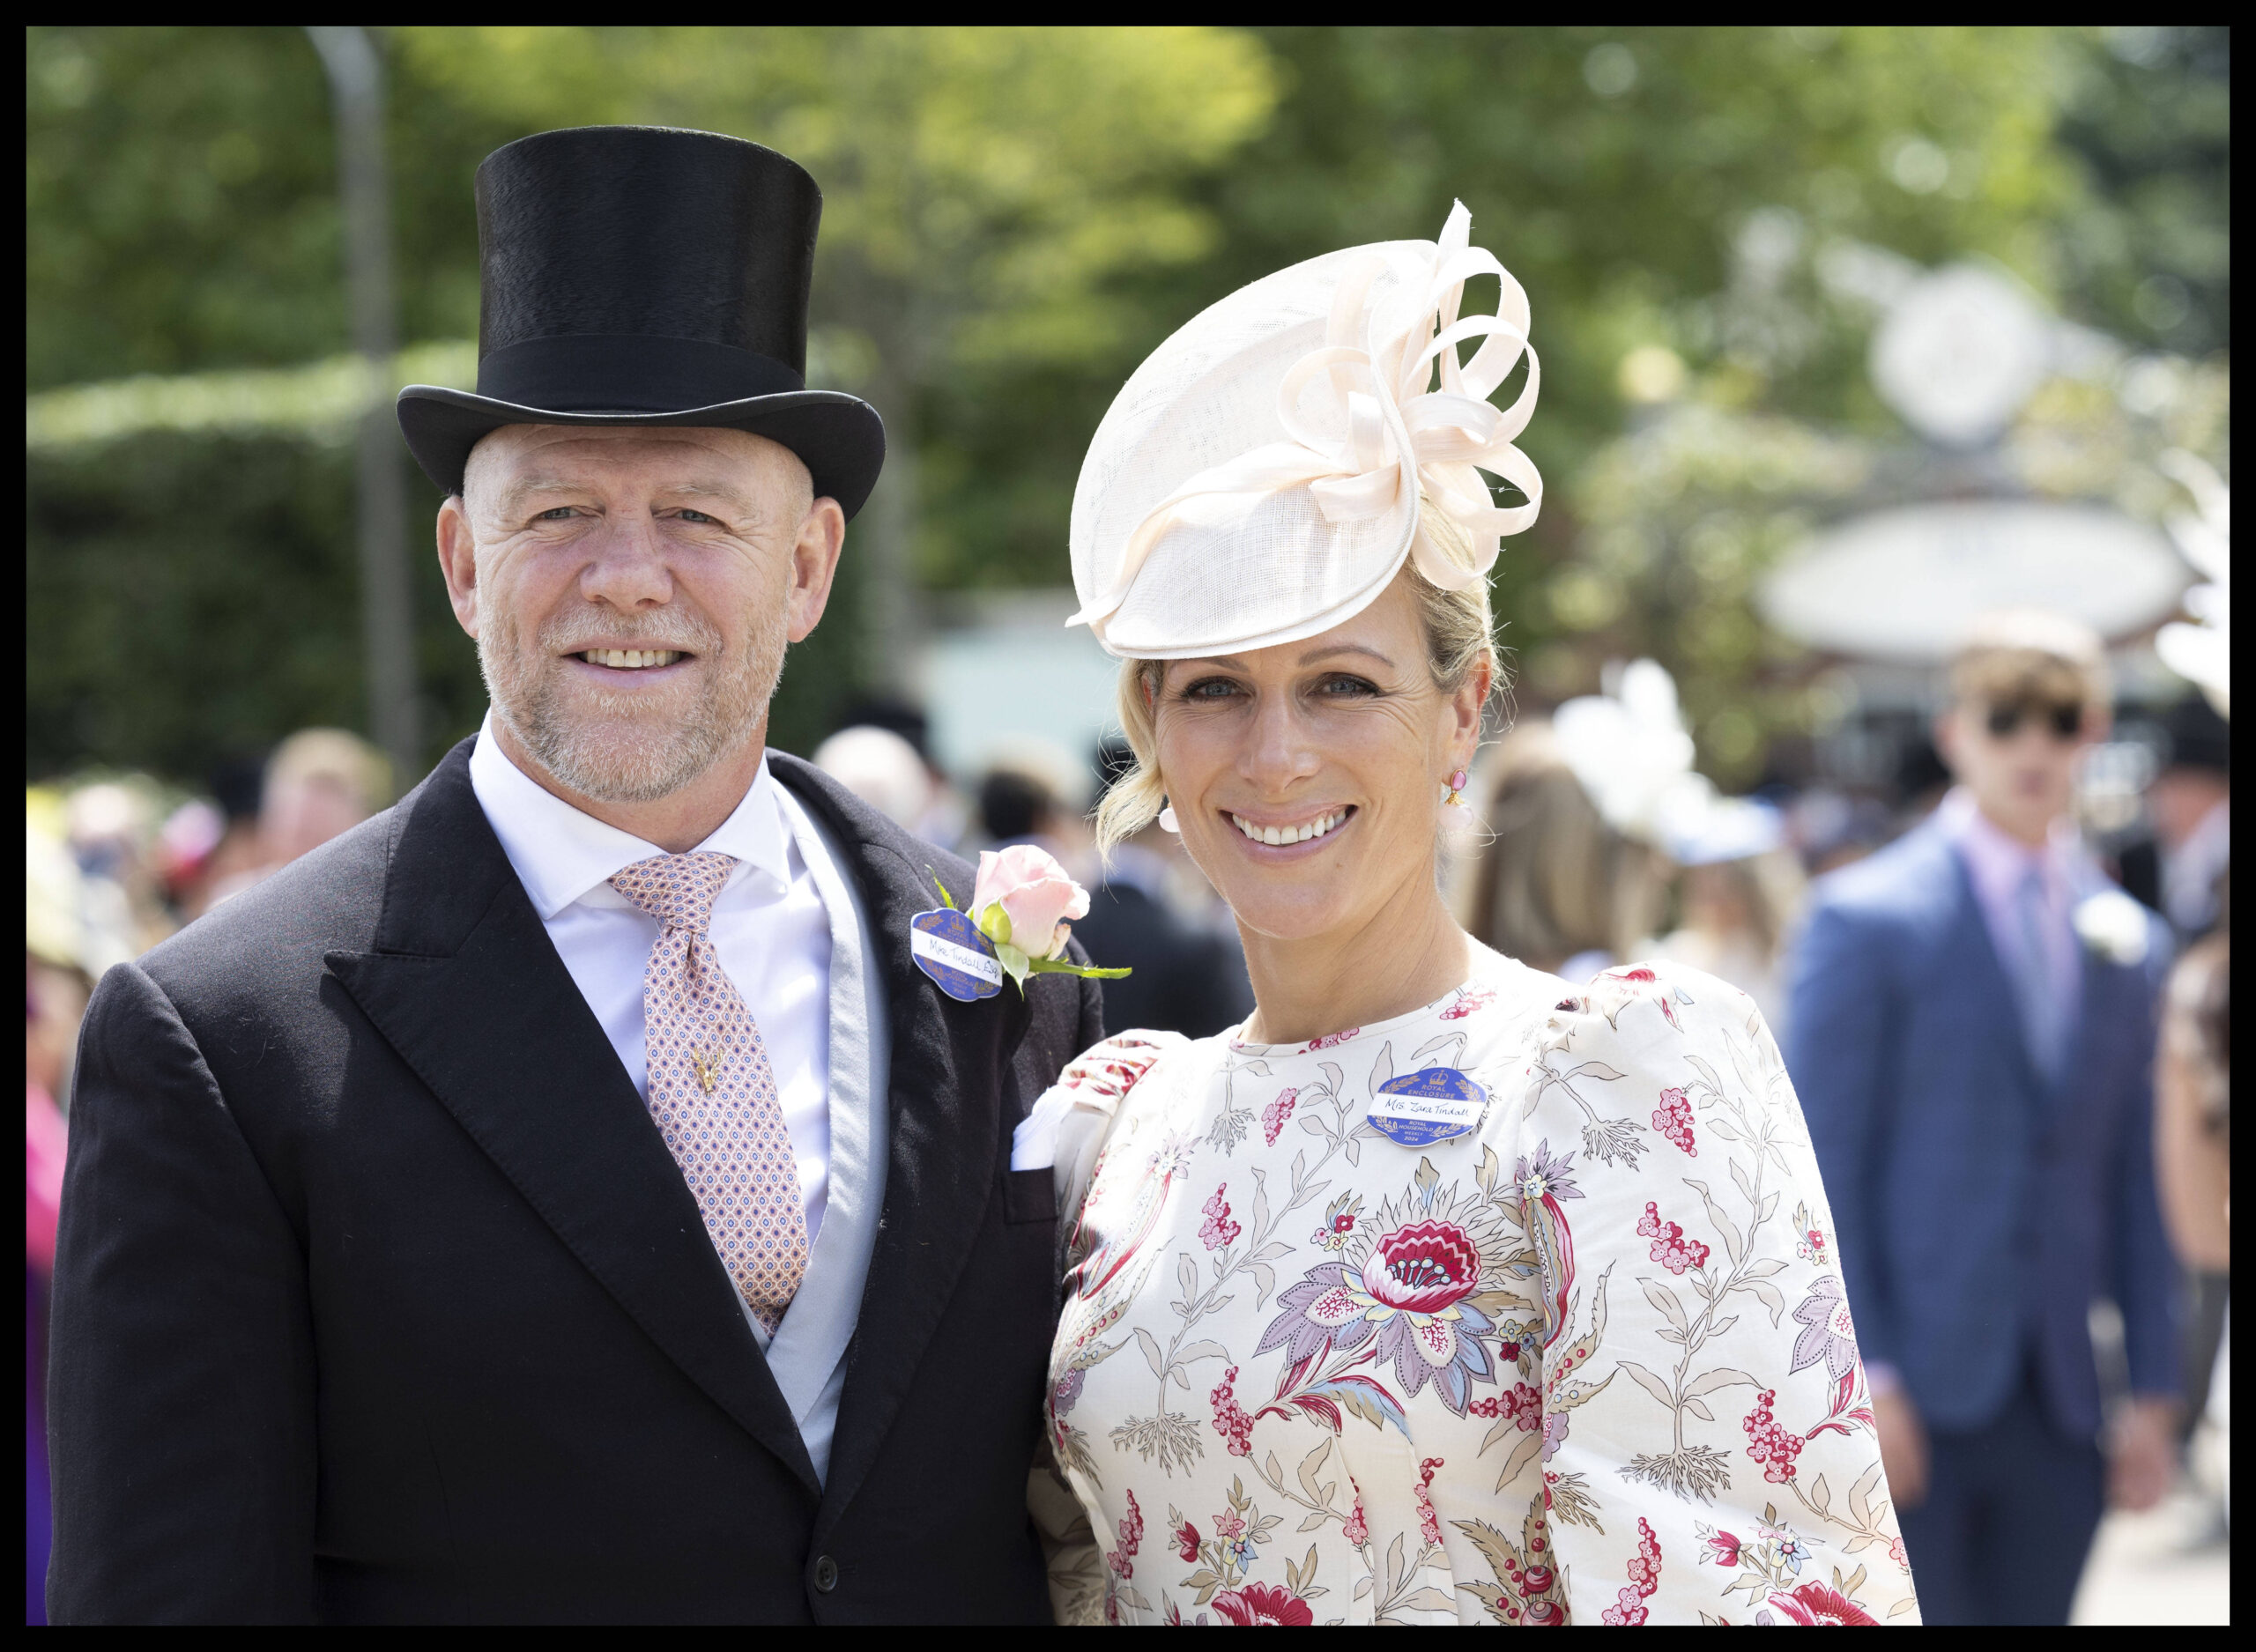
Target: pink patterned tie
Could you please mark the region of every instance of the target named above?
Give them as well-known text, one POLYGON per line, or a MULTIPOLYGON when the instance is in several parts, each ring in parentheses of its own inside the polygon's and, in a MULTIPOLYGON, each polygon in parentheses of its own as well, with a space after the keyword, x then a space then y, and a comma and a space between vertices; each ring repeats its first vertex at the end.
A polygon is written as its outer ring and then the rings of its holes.
POLYGON ((611 878, 612 885, 662 926, 644 972, 649 1108, 701 1211, 711 1240, 747 1306, 772 1336, 805 1276, 809 1248, 796 1159, 768 1056, 754 1020, 721 967, 709 931, 713 905, 735 863, 732 856, 704 851, 643 859, 611 878))

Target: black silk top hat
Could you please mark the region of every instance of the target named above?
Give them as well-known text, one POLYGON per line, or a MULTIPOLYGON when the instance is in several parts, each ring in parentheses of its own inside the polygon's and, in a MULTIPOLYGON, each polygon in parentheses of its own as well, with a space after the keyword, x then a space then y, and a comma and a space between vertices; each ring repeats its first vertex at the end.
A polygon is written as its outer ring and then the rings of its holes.
POLYGON ((427 475, 447 493, 459 493, 471 448, 490 432, 509 424, 733 427, 776 440, 806 463, 817 495, 835 498, 850 519, 865 501, 883 463, 882 419, 869 404, 842 392, 806 389, 805 374, 810 280, 822 198, 813 178, 788 157, 749 142, 695 130, 593 126, 534 135, 493 152, 475 176, 482 268, 478 392, 412 384, 400 391, 397 410, 405 441, 427 475))

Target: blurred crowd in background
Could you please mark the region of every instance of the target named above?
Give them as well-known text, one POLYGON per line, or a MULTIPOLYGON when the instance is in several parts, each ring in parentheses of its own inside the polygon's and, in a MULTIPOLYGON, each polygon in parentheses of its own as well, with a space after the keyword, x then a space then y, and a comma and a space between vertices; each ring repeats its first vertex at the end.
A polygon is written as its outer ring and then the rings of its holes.
POLYGON ((1107 985, 1108 1022, 1211 1034, 1251 1008, 1237 936, 1206 881, 1157 826, 1099 862, 1086 820, 1126 756, 1103 736, 1111 663, 1065 633, 1065 524, 1082 449, 1124 374, 1179 322, 1250 278, 1343 244, 1433 233, 1455 198, 1530 292, 1546 379, 1526 446, 1549 484, 1540 526, 1511 544, 1493 580, 1511 668, 1443 870, 1462 921, 1488 945, 1572 978, 1643 956, 1675 958, 1743 987, 1793 1049, 1797 952, 1814 891, 1935 816, 1953 778, 1932 734, 1952 641, 1993 606, 2056 607, 2105 641, 2114 686, 2078 733, 2073 820, 2078 848, 2167 922, 2178 950, 2159 1039, 2157 1167, 2182 1278, 2186 1482, 2222 1521, 2229 800, 2229 33, 2222 27, 1510 29, 394 28, 366 31, 391 215, 390 343, 350 329, 328 40, 296 29, 37 26, 27 34, 27 1611, 39 1619, 45 1528, 41 1330, 78 1023, 100 974, 390 804, 482 716, 483 688, 430 563, 431 493, 402 455, 374 484, 349 440, 404 382, 470 382, 479 286, 469 176, 486 151, 533 130, 611 120, 697 126, 778 144, 826 188, 809 381, 867 396, 888 421, 887 477, 851 531, 831 611, 785 670, 769 733, 926 841, 956 852, 1039 841, 1095 893, 1079 938, 1132 976, 1107 985), (380 587, 405 606, 389 631, 362 623, 380 587))

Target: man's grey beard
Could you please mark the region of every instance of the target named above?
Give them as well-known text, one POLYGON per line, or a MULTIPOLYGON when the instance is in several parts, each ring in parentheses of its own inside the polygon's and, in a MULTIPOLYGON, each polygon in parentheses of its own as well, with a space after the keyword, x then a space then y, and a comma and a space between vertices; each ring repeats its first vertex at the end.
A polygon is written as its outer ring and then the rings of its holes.
POLYGON ((664 798, 695 781, 753 737, 780 677, 787 638, 785 616, 780 607, 759 621, 740 653, 728 656, 717 631, 700 615, 678 608, 662 618, 606 616, 584 609, 552 621, 530 652, 514 620, 488 611, 479 627, 479 658, 492 705, 527 752, 555 779, 582 796, 609 804, 640 804, 664 798), (707 692, 684 719, 653 730, 646 725, 649 711, 640 694, 612 697, 595 688, 591 710, 575 719, 559 692, 567 654, 597 637, 613 643, 643 641, 654 647, 686 648, 709 667, 707 692))

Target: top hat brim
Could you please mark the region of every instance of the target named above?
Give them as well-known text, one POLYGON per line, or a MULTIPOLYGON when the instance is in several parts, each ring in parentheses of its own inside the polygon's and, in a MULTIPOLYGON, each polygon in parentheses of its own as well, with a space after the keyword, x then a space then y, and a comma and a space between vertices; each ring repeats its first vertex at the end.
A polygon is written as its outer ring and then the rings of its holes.
POLYGON ((808 467, 816 496, 834 498, 850 521, 866 501, 883 464, 886 435, 881 418, 871 404, 842 391, 790 390, 665 412, 565 411, 532 407, 444 387, 410 384, 400 391, 396 409, 404 440, 424 472, 446 494, 460 493, 469 454, 481 438, 508 424, 648 427, 688 426, 732 428, 768 438, 792 451, 808 467))

